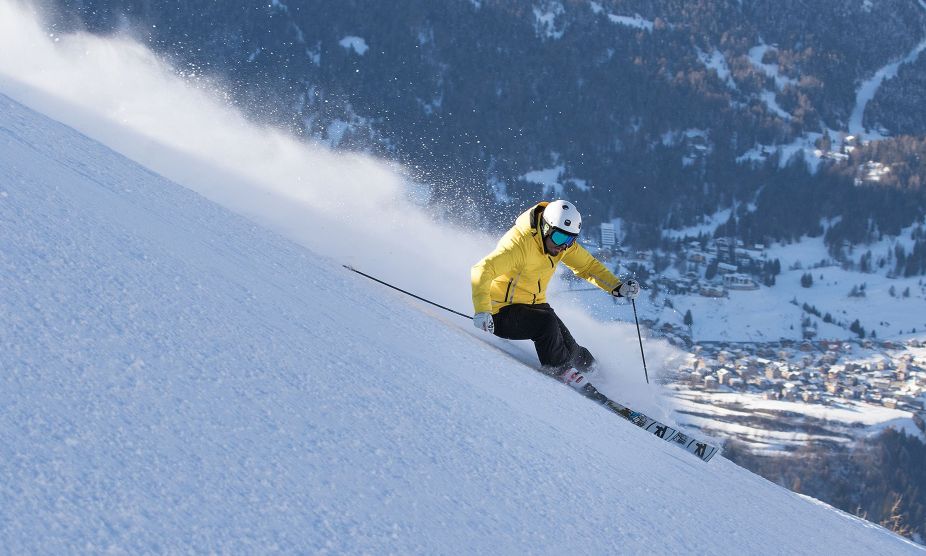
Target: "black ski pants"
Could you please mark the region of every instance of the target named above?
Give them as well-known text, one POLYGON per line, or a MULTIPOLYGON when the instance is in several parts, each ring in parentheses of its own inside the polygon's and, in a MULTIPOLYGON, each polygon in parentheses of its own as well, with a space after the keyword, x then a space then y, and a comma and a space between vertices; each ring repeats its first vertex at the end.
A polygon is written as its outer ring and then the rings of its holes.
POLYGON ((586 348, 578 345, 565 325, 559 318, 549 304, 513 304, 502 308, 494 317, 494 334, 505 339, 518 340, 529 339, 533 341, 541 366, 553 372, 558 372, 571 366, 585 372, 595 363, 595 359, 586 348))

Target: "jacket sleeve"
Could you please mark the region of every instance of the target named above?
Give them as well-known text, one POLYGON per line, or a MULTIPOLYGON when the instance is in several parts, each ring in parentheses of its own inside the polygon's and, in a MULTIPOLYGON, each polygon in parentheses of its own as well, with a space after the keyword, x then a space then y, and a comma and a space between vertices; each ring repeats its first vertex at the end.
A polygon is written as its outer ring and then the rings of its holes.
POLYGON ((473 266, 471 270, 471 279, 473 303, 475 312, 492 312, 492 305, 490 295, 490 288, 493 280, 499 276, 510 273, 524 262, 519 243, 500 243, 496 249, 473 266))
POLYGON ((621 284, 621 280, 611 272, 582 246, 576 243, 573 248, 569 249, 561 261, 578 276, 586 280, 605 291, 610 292, 615 288, 621 284))

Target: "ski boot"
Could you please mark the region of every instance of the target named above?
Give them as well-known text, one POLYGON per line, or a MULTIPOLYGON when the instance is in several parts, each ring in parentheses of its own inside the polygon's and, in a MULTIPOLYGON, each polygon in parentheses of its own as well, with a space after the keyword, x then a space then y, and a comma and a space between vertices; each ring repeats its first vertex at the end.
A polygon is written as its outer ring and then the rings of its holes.
POLYGON ((587 384, 589 384, 586 376, 576 369, 571 367, 564 370, 556 376, 557 379, 576 390, 582 392, 587 384))

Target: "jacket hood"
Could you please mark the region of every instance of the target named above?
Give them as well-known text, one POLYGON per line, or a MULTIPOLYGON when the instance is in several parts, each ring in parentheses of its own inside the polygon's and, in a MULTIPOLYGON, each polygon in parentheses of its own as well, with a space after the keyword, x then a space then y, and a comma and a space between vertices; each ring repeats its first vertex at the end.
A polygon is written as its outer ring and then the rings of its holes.
POLYGON ((540 236, 540 215, 549 202, 544 201, 535 205, 519 215, 515 222, 514 227, 521 233, 526 236, 532 236, 536 239, 539 246, 543 248, 542 238, 540 236))

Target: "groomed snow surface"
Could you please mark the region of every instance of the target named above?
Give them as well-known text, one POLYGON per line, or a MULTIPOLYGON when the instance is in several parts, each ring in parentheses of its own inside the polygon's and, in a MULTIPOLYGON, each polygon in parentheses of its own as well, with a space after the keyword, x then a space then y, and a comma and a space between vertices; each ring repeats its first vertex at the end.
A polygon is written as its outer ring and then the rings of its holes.
POLYGON ((830 553, 853 554, 919 553, 919 548, 881 528, 784 490, 720 458, 704 463, 625 422, 526 367, 447 319, 344 271, 339 264, 264 230, 67 128, 0 95, 0 366, 0 544, 11 553, 117 552, 488 553, 830 553))

